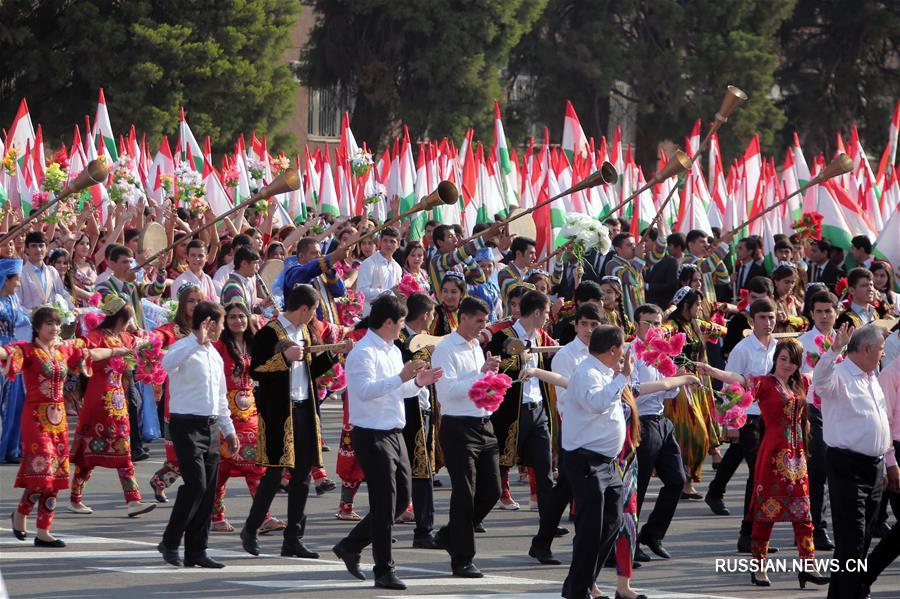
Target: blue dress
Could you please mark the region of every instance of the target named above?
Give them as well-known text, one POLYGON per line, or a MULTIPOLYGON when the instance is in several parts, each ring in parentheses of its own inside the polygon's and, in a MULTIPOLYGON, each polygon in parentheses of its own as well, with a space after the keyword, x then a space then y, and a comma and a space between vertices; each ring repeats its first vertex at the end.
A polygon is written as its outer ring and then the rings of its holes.
MULTIPOLYGON (((0 383, 0 424, 2 424, 2 434, 0 434, 0 464, 11 460, 20 458, 21 432, 21 417, 24 400, 24 386, 22 376, 18 375, 12 383, 4 377, 0 383)), ((15 328, 29 324, 29 319, 21 310, 18 297, 14 294, 4 297, 0 294, 0 344, 4 345, 15 341, 15 328)))

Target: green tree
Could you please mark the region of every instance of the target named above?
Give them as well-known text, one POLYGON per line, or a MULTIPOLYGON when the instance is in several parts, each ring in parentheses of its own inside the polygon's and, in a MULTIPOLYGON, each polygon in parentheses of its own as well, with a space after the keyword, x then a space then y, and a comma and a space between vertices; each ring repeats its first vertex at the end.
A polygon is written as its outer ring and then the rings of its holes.
POLYGON ((779 74, 784 109, 788 118, 785 143, 796 129, 807 152, 825 152, 829 158, 835 150, 835 131, 846 132, 853 122, 857 123, 871 161, 877 162, 885 142, 894 103, 900 95, 900 6, 897 2, 885 2, 869 0, 835 0, 827 2, 800 0, 793 16, 780 30, 785 59, 779 74))
MULTIPOLYGON (((0 113, 12 115, 22 97, 27 97, 34 121, 43 123, 48 138, 69 141, 74 123, 83 123, 83 114, 94 115, 98 88, 104 86, 114 131, 125 134, 131 122, 155 144, 164 133, 173 134, 183 105, 196 136, 211 135, 214 152, 230 151, 239 132, 253 130, 273 132, 289 116, 297 86, 283 57, 299 8, 299 2, 278 0, 208 0, 193 2, 162 0, 128 2, 51 0, 39 2, 0 2, 0 113)), ((270 140, 270 146, 295 149, 294 137, 281 134, 270 140)))
POLYGON ((338 86, 350 90, 355 99, 352 117, 354 135, 372 145, 379 145, 398 132, 401 122, 407 124, 414 134, 437 138, 446 135, 460 140, 467 127, 475 126, 485 133, 492 119, 491 101, 503 95, 500 73, 507 63, 509 51, 530 28, 545 7, 547 0, 420 0, 416 2, 398 2, 390 0, 318 0, 315 4, 317 22, 301 55, 301 77, 305 84, 315 88, 338 86))
POLYGON ((755 131, 759 131, 764 149, 774 151, 785 119, 773 100, 774 74, 780 57, 776 34, 783 21, 790 16, 795 0, 552 0, 538 24, 513 52, 512 72, 535 76, 536 98, 533 117, 550 124, 552 140, 560 140, 565 99, 572 99, 588 134, 597 137, 607 131, 610 93, 621 94, 613 85, 618 80, 630 86, 630 97, 637 105, 636 142, 639 163, 655 166, 657 143, 668 138, 680 145, 698 117, 709 123, 718 108, 728 83, 743 89, 751 97, 719 135, 726 158, 741 151, 755 131))

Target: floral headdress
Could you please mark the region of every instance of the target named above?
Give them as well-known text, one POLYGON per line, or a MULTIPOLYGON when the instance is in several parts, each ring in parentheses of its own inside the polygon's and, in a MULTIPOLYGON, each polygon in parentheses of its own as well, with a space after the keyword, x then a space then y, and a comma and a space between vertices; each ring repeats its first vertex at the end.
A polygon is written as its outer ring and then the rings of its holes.
POLYGON ((111 293, 104 298, 99 307, 104 315, 111 316, 116 314, 126 306, 125 300, 117 294, 111 293))

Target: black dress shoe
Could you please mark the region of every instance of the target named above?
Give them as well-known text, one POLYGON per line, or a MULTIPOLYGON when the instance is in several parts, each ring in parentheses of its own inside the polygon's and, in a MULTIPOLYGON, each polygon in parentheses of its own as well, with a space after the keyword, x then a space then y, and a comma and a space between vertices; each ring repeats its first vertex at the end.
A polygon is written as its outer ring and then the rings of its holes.
POLYGON ((636 562, 650 562, 651 560, 650 556, 644 552, 638 545, 635 549, 634 560, 636 562))
MULTIPOLYGON (((333 547, 333 551, 336 556, 344 562, 346 568, 350 574, 360 580, 366 580, 365 576, 360 569, 360 553, 351 553, 339 544, 338 544, 333 547)), ((405 584, 403 588, 405 589, 405 584)))
POLYGON ((798 572, 798 581, 801 590, 804 590, 807 582, 817 585, 825 585, 830 583, 831 578, 826 576, 818 576, 804 571, 798 572))
POLYGON ((442 487, 444 486, 442 482, 438 479, 434 478, 436 479, 433 479, 433 487, 442 487))
POLYGON ((316 486, 316 495, 320 496, 335 489, 337 485, 333 481, 328 480, 316 486))
POLYGON ((670 559, 671 555, 662 545, 660 540, 654 539, 641 540, 641 543, 645 545, 654 553, 658 556, 664 559, 670 559))
POLYGON ((168 563, 174 566, 179 567, 183 566, 183 563, 181 559, 178 554, 178 549, 173 550, 169 549, 161 542, 157 546, 158 551, 162 554, 163 559, 168 563))
POLYGON ((243 549, 248 553, 254 556, 257 556, 261 553, 256 535, 252 535, 244 530, 242 530, 240 534, 243 549))
POLYGON ((66 547, 66 543, 59 539, 55 539, 52 541, 46 541, 39 538, 35 536, 34 543, 34 547, 51 548, 61 548, 66 547))
POLYGON ((541 564, 548 565, 560 565, 561 561, 554 557, 551 551, 547 549, 538 548, 532 545, 529 550, 528 555, 533 558, 538 560, 541 564))
POLYGON ((683 500, 699 500, 703 498, 699 493, 690 493, 682 492, 680 498, 683 500))
POLYGON ((191 567, 198 566, 202 568, 219 569, 224 568, 226 564, 215 561, 210 558, 204 553, 198 556, 192 557, 185 556, 184 561, 184 567, 191 567))
POLYGON ((304 542, 298 540, 289 543, 285 542, 282 546, 281 551, 281 556, 286 557, 296 557, 310 559, 318 559, 320 554, 307 548, 303 543, 304 542))
POLYGON ((465 565, 453 568, 453 575, 465 578, 483 578, 484 575, 474 564, 470 563, 465 565))
POLYGON ((390 572, 375 579, 374 587, 395 590, 406 590, 407 588, 406 584, 399 579, 394 572, 390 572))
POLYGON ((756 586, 765 587, 771 586, 771 582, 767 579, 763 580, 757 579, 756 573, 751 572, 751 583, 756 586))
POLYGON ((642 567, 642 565, 641 563, 637 561, 633 561, 632 566, 633 569, 636 569, 642 567))
POLYGON ((137 462, 145 460, 149 458, 151 454, 147 450, 142 448, 142 449, 135 451, 131 453, 132 462, 137 462))
POLYGON ((564 527, 557 527, 555 532, 554 534, 555 538, 559 538, 565 536, 569 534, 569 529, 564 527))
POLYGON ((331 451, 329 446, 327 445, 322 445, 321 447, 321 451, 325 453, 329 452, 331 451))
POLYGON ((829 551, 834 549, 834 544, 826 530, 814 531, 814 546, 816 550, 829 551))
POLYGON ((474 525, 474 532, 477 533, 486 533, 486 530, 482 523, 477 523, 479 524, 474 525))
POLYGON ((17 530, 14 525, 14 518, 15 512, 10 514, 11 529, 14 535, 18 540, 26 540, 28 534, 24 531, 17 530))
POLYGON ((419 538, 414 538, 412 546, 419 549, 436 550, 444 549, 443 544, 439 543, 433 534, 428 536, 419 538))
POLYGON ((876 527, 872 534, 872 538, 883 538, 887 536, 892 530, 892 526, 885 521, 876 527))
POLYGON ((715 497, 708 494, 703 498, 714 514, 722 516, 726 516, 730 515, 730 512, 724 503, 723 499, 720 497, 715 497))

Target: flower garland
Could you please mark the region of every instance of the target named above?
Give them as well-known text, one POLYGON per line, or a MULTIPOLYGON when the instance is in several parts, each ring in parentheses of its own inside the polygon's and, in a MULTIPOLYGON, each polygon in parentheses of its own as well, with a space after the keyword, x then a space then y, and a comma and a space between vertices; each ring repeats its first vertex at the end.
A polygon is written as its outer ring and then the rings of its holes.
POLYGON ((140 182, 134 177, 135 169, 133 161, 128 156, 122 155, 113 166, 113 170, 110 176, 111 184, 108 188, 108 192, 110 200, 117 205, 124 203, 129 206, 134 206, 144 201, 144 194, 142 190, 140 182))
POLYGON ((634 342, 635 355, 648 365, 653 367, 666 377, 674 376, 677 372, 677 367, 673 358, 680 356, 686 341, 686 335, 682 333, 675 334, 667 340, 662 329, 658 327, 649 329, 644 341, 637 337, 634 342))
POLYGON ((274 174, 279 175, 286 171, 290 166, 290 160, 283 153, 278 156, 270 158, 270 164, 274 172, 274 174))
POLYGON ((345 326, 355 326, 364 304, 365 297, 363 293, 359 291, 348 289, 345 295, 341 297, 335 298, 340 323, 345 326))
POLYGON ((184 161, 176 167, 173 194, 173 198, 178 206, 191 207, 193 201, 199 199, 205 201, 206 191, 203 183, 201 174, 194 170, 188 161, 184 161))
POLYGON ((324 399, 328 394, 342 392, 346 387, 346 373, 340 363, 335 363, 332 368, 325 373, 316 378, 317 394, 319 400, 324 399))
POLYGON ((468 392, 469 399, 479 408, 492 412, 496 411, 504 399, 505 393, 512 385, 512 379, 506 374, 488 373, 475 382, 468 392))
POLYGON ((747 417, 746 410, 751 404, 753 400, 752 394, 742 386, 736 383, 733 383, 725 387, 720 391, 714 392, 716 396, 716 410, 715 419, 719 424, 733 428, 740 428, 746 423, 747 417))
POLYGON ((226 169, 222 171, 222 178, 223 186, 228 187, 237 187, 239 184, 240 177, 238 169, 235 165, 231 165, 226 169))
POLYGON ((254 157, 250 157, 247 161, 247 169, 251 179, 257 182, 261 182, 266 172, 266 164, 254 157))
POLYGON ((573 243, 572 252, 577 261, 581 262, 588 251, 595 249, 599 252, 604 254, 609 251, 611 244, 608 229, 597 220, 586 215, 578 213, 567 213, 566 218, 566 224, 562 229, 560 235, 573 243))
POLYGON ((357 177, 364 177, 367 175, 374 164, 371 154, 361 149, 357 149, 350 157, 350 165, 352 174, 357 177))
POLYGON ((161 360, 163 355, 162 344, 162 338, 160 335, 150 332, 144 340, 135 347, 133 356, 135 360, 134 373, 134 377, 136 381, 143 382, 154 385, 160 385, 166 380, 166 373, 161 364, 161 360))
POLYGON ((822 229, 823 215, 815 211, 810 212, 804 212, 801 217, 792 224, 792 228, 801 240, 813 239, 820 240, 822 237, 822 229))

